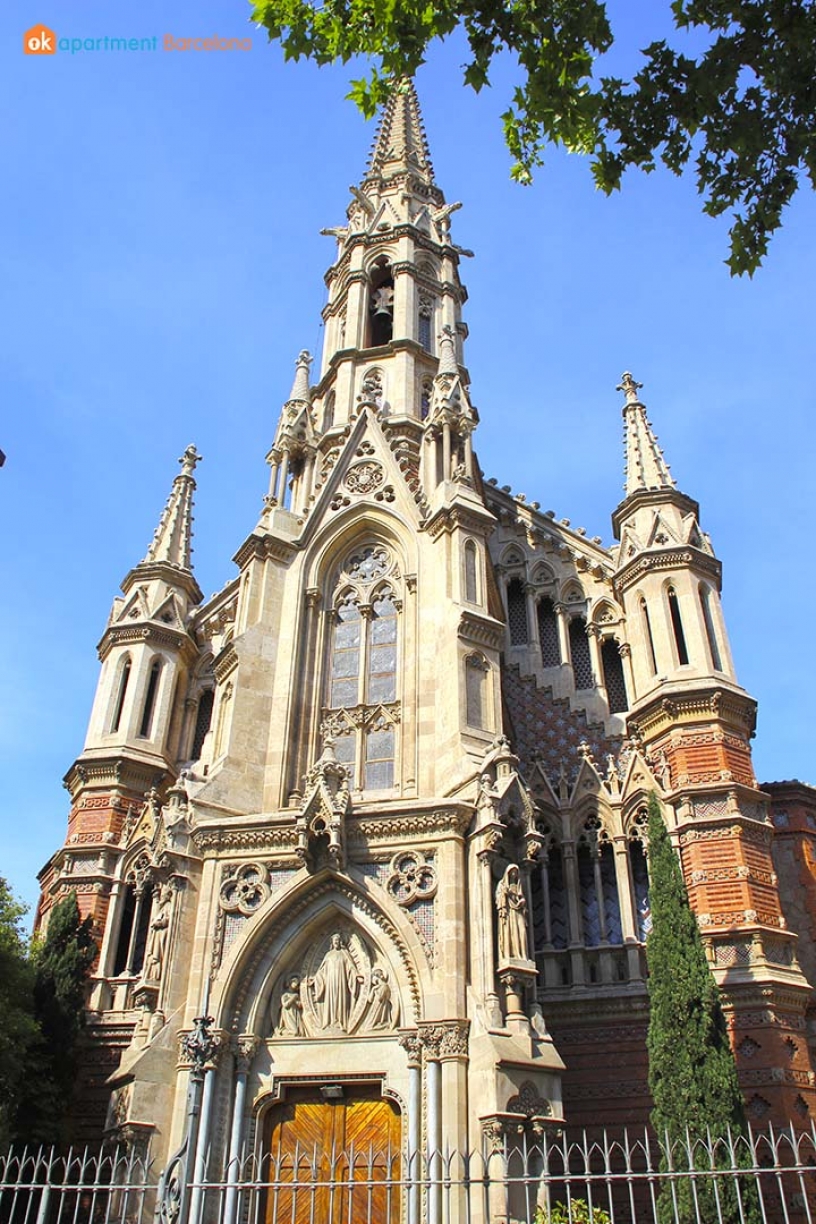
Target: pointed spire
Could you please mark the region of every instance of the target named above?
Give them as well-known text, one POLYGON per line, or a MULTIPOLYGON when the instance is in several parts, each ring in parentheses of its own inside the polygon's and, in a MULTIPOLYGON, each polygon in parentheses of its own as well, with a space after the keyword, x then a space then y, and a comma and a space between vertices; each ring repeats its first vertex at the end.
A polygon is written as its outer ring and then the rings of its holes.
POLYGON ((313 359, 310 353, 306 350, 302 350, 299 354, 296 363, 296 370, 293 385, 287 403, 310 403, 309 386, 309 372, 313 359))
POLYGON ((171 492, 143 564, 164 562, 176 568, 192 572, 191 561, 191 547, 193 511, 193 495, 196 485, 193 473, 197 464, 202 458, 191 443, 178 461, 183 468, 174 480, 171 492))
POLYGON ((625 394, 626 402, 623 408, 626 464, 625 470, 626 482, 624 486, 627 498, 643 490, 677 488, 647 416, 645 407, 638 397, 638 392, 642 385, 635 380, 630 372, 625 372, 617 389, 625 394))
POLYGON ((396 82, 385 105, 375 138, 366 173, 366 178, 389 178, 407 170, 420 175, 430 184, 434 184, 434 173, 416 91, 412 79, 403 78, 396 82))

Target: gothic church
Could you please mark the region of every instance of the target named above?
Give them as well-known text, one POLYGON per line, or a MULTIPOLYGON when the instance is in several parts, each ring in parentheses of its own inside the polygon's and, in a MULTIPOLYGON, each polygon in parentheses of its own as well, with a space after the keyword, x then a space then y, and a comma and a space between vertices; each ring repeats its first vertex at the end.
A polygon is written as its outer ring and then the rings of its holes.
POLYGON ((334 237, 320 368, 303 351, 267 457, 271 475, 261 517, 235 552, 236 575, 206 603, 190 565, 196 449, 187 448, 147 556, 128 572, 99 646, 100 674, 85 748, 66 776, 72 803, 65 842, 43 871, 39 923, 69 888, 95 921, 101 951, 92 978, 77 1130, 146 1145, 161 1164, 182 1138, 189 1071, 180 1042, 202 1010, 212 1016, 219 1047, 205 1074, 201 1139, 222 1160, 281 1140, 353 1143, 375 1133, 403 1146, 472 1149, 550 1125, 643 1124, 648 1116, 644 942, 650 920, 644 813, 650 792, 658 792, 723 998, 751 1120, 808 1123, 816 1106, 810 1028, 816 967, 816 791, 793 782, 759 787, 750 762, 756 703, 737 683, 720 603, 721 568, 693 500, 672 479, 631 374, 621 378, 627 493, 612 518, 617 545, 610 549, 483 477, 473 444, 478 424, 465 363, 465 295, 449 205, 436 183, 415 92, 405 83, 386 104, 366 172, 334 237))

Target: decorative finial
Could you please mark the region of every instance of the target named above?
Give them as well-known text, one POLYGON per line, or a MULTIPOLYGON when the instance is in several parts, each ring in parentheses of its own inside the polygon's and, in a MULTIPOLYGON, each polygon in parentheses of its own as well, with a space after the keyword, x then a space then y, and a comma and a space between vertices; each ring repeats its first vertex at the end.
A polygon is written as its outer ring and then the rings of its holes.
POLYGON ((642 388, 643 384, 636 381, 631 373, 627 371, 621 376, 621 382, 616 389, 624 392, 629 403, 634 403, 638 402, 638 391, 642 388))
POLYGON ((180 474, 183 476, 193 476, 194 471, 197 464, 202 461, 203 457, 198 453, 194 444, 190 444, 178 461, 182 466, 182 470, 180 474))

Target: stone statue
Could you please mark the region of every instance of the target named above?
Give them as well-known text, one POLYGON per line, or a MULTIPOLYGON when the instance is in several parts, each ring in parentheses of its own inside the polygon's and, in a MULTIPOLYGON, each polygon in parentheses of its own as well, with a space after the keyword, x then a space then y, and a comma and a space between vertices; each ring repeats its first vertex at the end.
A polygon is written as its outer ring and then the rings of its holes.
POLYGON ((322 1028, 348 1032, 349 1017, 355 1001, 361 978, 353 959, 347 948, 343 946, 340 934, 336 933, 331 936, 330 945, 317 972, 311 981, 315 1002, 321 1005, 318 1009, 322 1028))
POLYGON ((368 1016, 368 1027, 375 1030, 392 1028, 396 1021, 395 1010, 395 1003, 392 999, 391 987, 386 973, 381 967, 375 967, 371 975, 370 998, 368 1016))
POLYGON ((498 914, 498 939, 500 960, 529 960, 527 918, 527 902, 520 882, 519 871, 517 865, 511 864, 507 868, 496 889, 496 903, 498 914))
POLYGON ((302 1017, 302 1005, 300 997, 300 979, 295 975, 288 979, 281 994, 279 1019, 277 1033, 282 1036, 302 1036, 304 1032, 302 1017))
POLYGON ((157 894, 155 908, 151 918, 148 941, 144 961, 144 978, 155 982, 160 979, 165 953, 170 920, 170 908, 172 897, 172 890, 169 884, 165 884, 157 894))

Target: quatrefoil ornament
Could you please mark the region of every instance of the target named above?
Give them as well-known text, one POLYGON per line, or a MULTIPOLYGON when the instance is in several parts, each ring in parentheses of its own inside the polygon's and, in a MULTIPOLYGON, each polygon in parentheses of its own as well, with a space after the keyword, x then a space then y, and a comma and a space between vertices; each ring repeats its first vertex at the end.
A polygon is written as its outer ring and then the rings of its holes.
POLYGON ((433 863, 428 861, 423 854, 417 851, 404 851, 394 856, 390 864, 390 872, 386 886, 389 895, 401 906, 406 908, 419 901, 432 899, 437 890, 437 875, 433 863))
POLYGON ((228 912, 239 912, 245 915, 250 915, 259 909, 270 895, 267 869, 260 863, 244 863, 221 885, 219 898, 222 909, 228 912))

